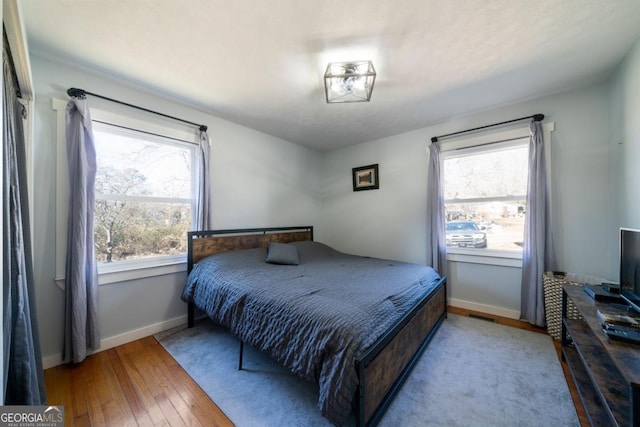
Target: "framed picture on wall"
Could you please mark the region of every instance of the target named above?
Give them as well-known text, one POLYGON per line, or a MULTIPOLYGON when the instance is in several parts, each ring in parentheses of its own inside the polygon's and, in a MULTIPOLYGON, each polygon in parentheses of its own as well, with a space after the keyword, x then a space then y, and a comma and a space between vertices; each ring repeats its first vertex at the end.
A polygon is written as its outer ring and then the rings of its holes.
POLYGON ((366 190, 379 189, 379 179, 378 164, 358 167, 352 169, 353 181, 353 191, 359 191, 366 190))

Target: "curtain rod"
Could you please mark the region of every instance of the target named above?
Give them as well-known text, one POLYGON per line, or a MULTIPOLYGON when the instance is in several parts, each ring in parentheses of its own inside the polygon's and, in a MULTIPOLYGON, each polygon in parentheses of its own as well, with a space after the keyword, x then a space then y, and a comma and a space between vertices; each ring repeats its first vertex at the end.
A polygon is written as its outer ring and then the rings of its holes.
POLYGON ((529 119, 533 119, 533 121, 542 121, 544 118, 544 114, 533 114, 535 115, 528 116, 506 121, 474 128, 456 132, 438 136, 430 138, 432 142, 437 142, 441 138, 443 138, 461 134, 471 132, 488 128, 502 125, 524 120, 529 119))
POLYGON ((69 88, 66 93, 71 97, 77 97, 81 98, 87 95, 89 95, 107 100, 116 103, 157 115, 161 116, 188 124, 198 127, 200 131, 207 131, 208 127, 200 124, 182 119, 162 113, 142 107, 131 104, 111 98, 90 92, 77 88, 69 88))

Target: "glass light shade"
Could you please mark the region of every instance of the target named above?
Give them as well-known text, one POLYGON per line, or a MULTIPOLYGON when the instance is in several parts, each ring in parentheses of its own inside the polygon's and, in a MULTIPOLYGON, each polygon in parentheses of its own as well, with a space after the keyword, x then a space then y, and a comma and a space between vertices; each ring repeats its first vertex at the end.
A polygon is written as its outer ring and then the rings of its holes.
POLYGON ((351 62, 333 63, 329 63, 324 76, 326 100, 329 103, 366 102, 370 101, 376 75, 375 70, 371 61, 349 61, 351 62))

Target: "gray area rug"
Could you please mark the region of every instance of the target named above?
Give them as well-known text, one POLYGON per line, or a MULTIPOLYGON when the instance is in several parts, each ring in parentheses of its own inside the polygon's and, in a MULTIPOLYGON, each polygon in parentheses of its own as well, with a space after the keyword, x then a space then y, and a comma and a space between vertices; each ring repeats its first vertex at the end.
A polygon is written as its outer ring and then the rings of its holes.
MULTIPOLYGON (((415 367, 379 424, 386 427, 405 426, 579 426, 575 409, 550 336, 495 324, 490 322, 450 314, 415 367)), ((239 340, 205 319, 190 329, 173 330, 156 336, 165 348, 237 426, 331 426, 316 407, 317 386, 299 378, 257 350, 245 345, 244 371, 237 371, 239 340)))

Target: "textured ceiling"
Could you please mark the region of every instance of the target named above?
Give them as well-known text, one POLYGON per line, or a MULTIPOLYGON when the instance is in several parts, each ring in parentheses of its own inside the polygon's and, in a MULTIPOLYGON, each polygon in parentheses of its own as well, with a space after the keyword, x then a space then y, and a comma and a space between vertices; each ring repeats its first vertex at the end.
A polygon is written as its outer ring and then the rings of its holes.
POLYGON ((327 150, 413 130, 453 117, 595 82, 607 78, 640 36, 640 0, 325 0, 246 0, 20 0, 31 52, 73 62, 101 71, 239 124, 319 150, 327 150), (378 73, 371 102, 338 105, 325 103, 322 75, 329 61, 372 59, 378 73))

